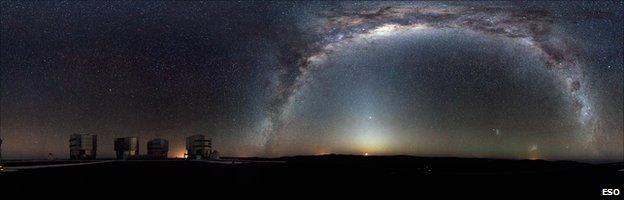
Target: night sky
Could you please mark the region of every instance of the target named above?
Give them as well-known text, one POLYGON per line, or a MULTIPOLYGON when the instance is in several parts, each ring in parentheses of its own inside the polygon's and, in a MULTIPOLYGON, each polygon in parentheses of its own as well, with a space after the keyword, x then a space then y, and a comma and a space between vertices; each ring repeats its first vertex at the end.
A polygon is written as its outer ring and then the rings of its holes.
POLYGON ((69 135, 79 133, 98 134, 98 157, 112 157, 114 137, 137 136, 144 154, 147 140, 158 137, 170 140, 170 157, 184 154, 184 137, 203 133, 213 139, 213 146, 224 156, 276 156, 338 153, 347 154, 442 156, 595 161, 622 160, 624 143, 623 112, 624 103, 623 18, 624 4, 620 2, 448 3, 441 2, 124 2, 37 2, 1 1, 0 6, 0 74, 2 154, 4 158, 44 158, 50 153, 59 158, 69 157, 69 135))

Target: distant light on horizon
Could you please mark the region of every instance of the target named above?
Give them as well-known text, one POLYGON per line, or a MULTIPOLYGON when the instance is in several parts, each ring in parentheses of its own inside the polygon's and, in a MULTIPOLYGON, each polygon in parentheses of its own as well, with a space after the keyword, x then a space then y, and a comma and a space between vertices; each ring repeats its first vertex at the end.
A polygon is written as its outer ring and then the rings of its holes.
POLYGON ((70 134, 85 133, 97 135, 97 158, 115 157, 113 139, 120 137, 138 137, 140 153, 146 154, 146 142, 156 137, 169 140, 167 157, 185 158, 185 138, 196 133, 215 138, 212 144, 222 157, 275 157, 336 154, 363 155, 465 156, 520 159, 621 160, 624 156, 624 114, 624 64, 622 59, 611 59, 622 51, 619 14, 623 7, 617 2, 576 2, 570 4, 518 7, 511 3, 474 2, 480 9, 473 9, 473 4, 440 5, 436 3, 368 2, 343 2, 328 4, 301 2, 288 3, 244 2, 174 2, 144 1, 131 4, 113 1, 90 2, 71 1, 59 6, 51 2, 34 1, 27 3, 8 1, 1 4, 2 27, 0 89, 0 136, 3 159, 46 159, 50 153, 57 159, 69 158, 70 134), (606 20, 584 20, 586 13, 610 13, 594 17, 606 20), (147 9, 148 13, 126 12, 147 9), (564 8, 570 12, 556 12, 564 8))

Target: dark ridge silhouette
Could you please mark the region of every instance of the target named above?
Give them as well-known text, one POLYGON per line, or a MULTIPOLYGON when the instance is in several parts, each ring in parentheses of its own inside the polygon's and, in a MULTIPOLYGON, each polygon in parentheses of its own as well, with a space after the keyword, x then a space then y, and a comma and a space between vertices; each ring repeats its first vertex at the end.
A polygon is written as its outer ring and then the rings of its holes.
MULTIPOLYGON (((624 177, 624 172, 618 170, 624 168, 624 163, 593 164, 569 161, 520 160, 438 157, 330 155, 321 156, 298 156, 275 158, 225 158, 216 162, 177 159, 161 160, 133 160, 117 161, 87 165, 25 170, 19 170, 14 172, 0 173, 1 184, 3 188, 16 188, 20 190, 29 190, 39 187, 63 189, 69 185, 73 188, 112 187, 143 187, 150 188, 153 182, 171 189, 188 190, 186 189, 225 188, 276 189, 287 191, 297 191, 321 187, 330 190, 346 187, 354 187, 375 188, 380 191, 404 188, 417 188, 419 192, 444 194, 446 190, 469 192, 480 194, 497 193, 542 193, 553 194, 564 191, 563 195, 599 197, 601 188, 620 188, 624 177), (232 164, 228 161, 234 161, 240 164, 232 164)), ((5 166, 49 164, 53 161, 32 162, 7 162, 5 166)), ((54 161, 61 163, 68 163, 71 161, 54 161)))

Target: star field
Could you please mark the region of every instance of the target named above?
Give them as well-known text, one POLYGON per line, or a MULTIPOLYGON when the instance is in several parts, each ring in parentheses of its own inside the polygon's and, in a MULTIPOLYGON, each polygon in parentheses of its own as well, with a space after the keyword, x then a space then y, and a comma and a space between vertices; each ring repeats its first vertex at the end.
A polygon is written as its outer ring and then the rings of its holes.
POLYGON ((621 160, 624 152, 623 104, 624 78, 622 16, 622 2, 548 2, 526 3, 496 2, 196 2, 15 2, 1 2, 0 54, 1 90, 0 132, 3 156, 9 158, 43 158, 50 152, 59 157, 67 157, 69 134, 90 133, 99 135, 99 154, 113 156, 112 142, 115 137, 138 136, 141 144, 157 136, 170 140, 172 157, 184 152, 184 137, 202 133, 213 138, 215 148, 227 156, 274 156, 327 153, 486 157, 524 159, 621 160))

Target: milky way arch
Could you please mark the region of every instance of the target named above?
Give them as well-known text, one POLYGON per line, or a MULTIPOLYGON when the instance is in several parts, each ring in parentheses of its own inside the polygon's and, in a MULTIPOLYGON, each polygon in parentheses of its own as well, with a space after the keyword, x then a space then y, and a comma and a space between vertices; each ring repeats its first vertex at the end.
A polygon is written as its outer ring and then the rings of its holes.
POLYGON ((365 38, 389 35, 394 32, 417 29, 452 29, 469 30, 490 36, 496 36, 511 39, 519 44, 529 47, 540 55, 548 69, 554 71, 557 77, 566 84, 565 91, 577 116, 578 122, 583 128, 578 134, 580 142, 594 152, 595 125, 597 118, 589 94, 589 87, 584 83, 586 78, 583 72, 583 64, 579 57, 578 50, 568 37, 553 24, 557 17, 551 13, 543 10, 536 10, 518 9, 510 7, 478 7, 460 6, 456 7, 440 6, 409 6, 378 7, 373 9, 342 11, 337 11, 327 14, 313 30, 321 38, 317 42, 310 44, 305 49, 299 49, 293 62, 280 63, 280 77, 276 84, 275 90, 267 106, 266 118, 263 123, 261 131, 264 138, 264 143, 267 153, 271 153, 277 145, 277 138, 280 138, 284 127, 288 124, 294 99, 298 92, 313 80, 312 72, 321 68, 320 64, 330 55, 347 45, 365 38))

